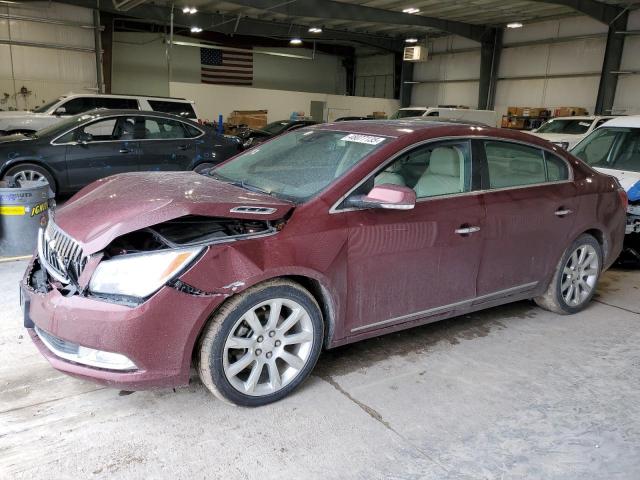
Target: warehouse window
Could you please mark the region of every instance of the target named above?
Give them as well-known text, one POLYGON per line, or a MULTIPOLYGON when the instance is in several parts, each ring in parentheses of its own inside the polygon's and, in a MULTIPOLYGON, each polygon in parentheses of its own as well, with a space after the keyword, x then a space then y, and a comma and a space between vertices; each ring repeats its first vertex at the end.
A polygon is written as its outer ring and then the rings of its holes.
POLYGON ((513 143, 494 141, 488 141, 484 143, 491 188, 502 188, 542 183, 546 182, 545 162, 542 150, 537 148, 513 143))

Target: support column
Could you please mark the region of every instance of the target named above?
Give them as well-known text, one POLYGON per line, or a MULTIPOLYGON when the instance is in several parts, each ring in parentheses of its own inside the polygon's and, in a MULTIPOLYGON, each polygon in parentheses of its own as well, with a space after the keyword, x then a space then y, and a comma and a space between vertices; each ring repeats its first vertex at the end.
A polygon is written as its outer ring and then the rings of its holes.
POLYGON ((478 109, 487 109, 492 110, 495 105, 495 96, 498 71, 502 46, 503 29, 499 28, 492 28, 487 33, 481 44, 481 58, 479 88, 478 105, 478 109))
POLYGON ((112 93, 112 62, 113 54, 112 56, 113 46, 113 16, 108 13, 102 12, 100 16, 104 28, 101 33, 102 55, 102 73, 104 86, 103 87, 103 92, 108 94, 112 93))
POLYGON ((94 30, 94 46, 95 50, 96 72, 97 87, 98 93, 104 93, 103 61, 102 56, 102 43, 101 34, 100 11, 96 9, 93 10, 94 30))
POLYGON ((618 79, 618 75, 611 72, 620 70, 622 56, 625 38, 624 34, 616 34, 616 31, 623 31, 627 29, 628 14, 626 11, 620 15, 609 25, 605 53, 596 102, 595 113, 605 115, 611 114, 615 98, 618 79))
POLYGON ((403 61, 401 66, 400 83, 399 95, 400 105, 401 108, 407 107, 411 105, 412 91, 413 84, 408 82, 413 82, 414 63, 412 62, 403 61))

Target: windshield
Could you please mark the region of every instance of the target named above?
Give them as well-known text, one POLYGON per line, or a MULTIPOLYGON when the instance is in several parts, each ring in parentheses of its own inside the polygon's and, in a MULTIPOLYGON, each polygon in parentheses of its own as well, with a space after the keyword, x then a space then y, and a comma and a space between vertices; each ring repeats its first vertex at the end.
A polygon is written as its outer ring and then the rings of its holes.
POLYGON ((385 137, 321 130, 298 130, 281 136, 241 154, 230 161, 211 171, 211 175, 251 190, 256 190, 297 202, 303 202, 323 190, 373 151, 381 146, 386 139, 385 137))
POLYGON ((62 99, 58 98, 54 100, 53 100, 42 105, 34 109, 33 112, 38 113, 46 113, 46 110, 47 111, 61 100, 62 99))
POLYGON ((281 133, 286 129, 290 122, 286 121, 277 121, 269 124, 264 127, 265 128, 260 129, 273 135, 277 135, 281 133))
POLYGON ((592 120, 566 119, 553 119, 542 125, 535 133, 550 133, 573 134, 577 135, 584 134, 587 132, 593 121, 592 120))
POLYGON ((421 116, 425 113, 425 109, 402 109, 397 111, 393 118, 397 119, 404 118, 421 116))
POLYGON ((84 123, 89 120, 96 118, 98 118, 96 115, 84 114, 74 116, 70 117, 62 121, 55 123, 55 124, 40 130, 36 132, 35 136, 40 137, 52 136, 74 128, 74 127, 84 123))
POLYGON ((577 145, 571 152, 590 166, 630 171, 640 172, 640 128, 606 127, 601 127, 593 132, 577 145))

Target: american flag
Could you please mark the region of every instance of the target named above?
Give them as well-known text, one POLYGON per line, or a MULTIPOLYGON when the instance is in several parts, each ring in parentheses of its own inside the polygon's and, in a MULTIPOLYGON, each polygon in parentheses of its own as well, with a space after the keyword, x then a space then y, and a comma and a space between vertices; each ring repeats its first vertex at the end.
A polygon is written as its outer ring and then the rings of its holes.
POLYGON ((248 86, 252 85, 253 71, 253 52, 246 52, 226 51, 210 48, 200 48, 201 68, 201 79, 202 83, 213 84, 238 85, 243 85, 248 86))

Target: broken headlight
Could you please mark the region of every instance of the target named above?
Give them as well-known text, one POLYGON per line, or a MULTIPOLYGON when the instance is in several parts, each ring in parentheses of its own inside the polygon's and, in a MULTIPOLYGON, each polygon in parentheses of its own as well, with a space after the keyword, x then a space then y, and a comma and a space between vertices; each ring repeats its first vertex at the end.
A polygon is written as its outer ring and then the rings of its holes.
POLYGON ((169 280, 180 274, 202 251, 204 247, 195 248, 168 249, 147 253, 139 253, 117 256, 99 263, 90 281, 89 290, 93 293, 119 295, 141 298, 145 298, 156 292, 169 280))

